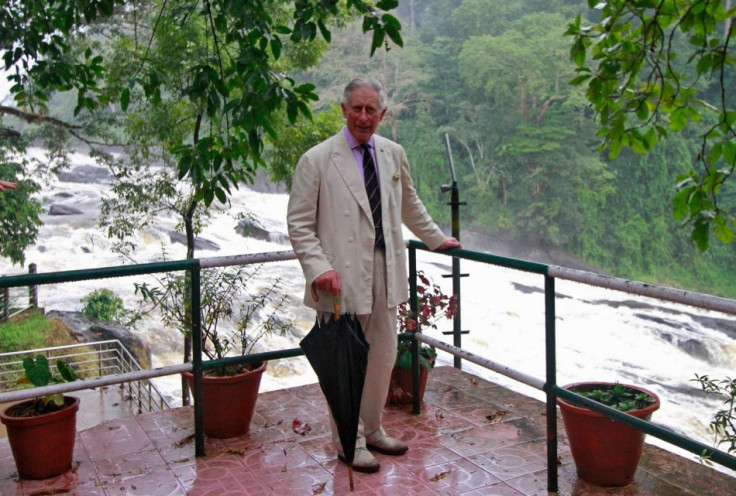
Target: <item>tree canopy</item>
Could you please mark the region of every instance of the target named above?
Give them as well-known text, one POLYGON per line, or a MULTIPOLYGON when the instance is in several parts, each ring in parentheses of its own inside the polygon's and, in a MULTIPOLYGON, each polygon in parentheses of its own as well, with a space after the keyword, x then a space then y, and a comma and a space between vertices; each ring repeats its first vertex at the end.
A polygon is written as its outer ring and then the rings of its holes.
MULTIPOLYGON (((263 156, 266 140, 277 140, 279 126, 284 120, 294 124, 299 115, 311 119, 310 103, 317 99, 313 83, 295 81, 285 69, 313 64, 321 43, 330 44, 332 27, 356 16, 362 19, 362 32, 372 32, 370 55, 383 46, 402 45, 399 21, 387 11, 397 7, 397 0, 370 2, 359 0, 299 0, 290 4, 275 0, 197 0, 140 2, 135 0, 11 0, 0 7, 0 49, 10 82, 14 106, 0 106, 0 114, 53 128, 47 146, 62 149, 64 142, 59 136, 71 136, 90 146, 97 153, 104 153, 104 146, 136 143, 138 156, 156 150, 155 156, 174 166, 163 189, 148 191, 148 198, 157 198, 161 192, 172 193, 171 180, 186 182, 192 193, 177 207, 184 217, 191 257, 193 248, 193 217, 199 206, 209 207, 215 199, 224 204, 233 187, 253 179, 256 169, 264 165, 263 156), (49 100, 58 93, 75 95, 74 116, 62 117, 49 114, 49 100), (287 52, 291 61, 284 65, 287 52)), ((136 225, 117 225, 115 235, 123 236, 136 225)), ((129 180, 118 192, 124 201, 131 190, 129 180)), ((117 179, 126 179, 127 168, 116 169, 117 179)))
POLYGON ((611 158, 616 158, 625 146, 638 153, 649 151, 672 134, 689 130, 700 137, 701 143, 692 168, 678 176, 673 205, 675 218, 691 223, 692 237, 702 251, 708 248, 711 230, 722 242, 732 243, 736 229, 734 187, 730 179, 736 166, 736 101, 733 94, 736 61, 731 46, 733 20, 736 10, 729 0, 588 0, 588 6, 594 13, 592 22, 579 14, 569 26, 567 34, 573 37, 571 55, 578 67, 574 84, 586 85, 586 97, 597 113, 600 125, 599 135, 611 158))

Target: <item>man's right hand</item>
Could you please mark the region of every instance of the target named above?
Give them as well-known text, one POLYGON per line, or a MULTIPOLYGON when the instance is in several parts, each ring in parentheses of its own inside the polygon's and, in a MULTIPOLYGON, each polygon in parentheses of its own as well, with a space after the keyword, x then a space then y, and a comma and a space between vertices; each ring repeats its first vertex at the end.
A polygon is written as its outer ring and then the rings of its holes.
POLYGON ((313 282, 314 287, 319 290, 331 293, 335 296, 337 296, 341 290, 341 283, 339 275, 335 270, 331 270, 324 273, 317 277, 313 282))

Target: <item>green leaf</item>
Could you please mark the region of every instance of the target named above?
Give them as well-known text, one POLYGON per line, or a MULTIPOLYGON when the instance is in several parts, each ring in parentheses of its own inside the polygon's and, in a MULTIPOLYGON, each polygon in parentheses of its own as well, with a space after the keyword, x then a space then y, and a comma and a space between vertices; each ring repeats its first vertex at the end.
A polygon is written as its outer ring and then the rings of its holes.
POLYGON ((48 385, 51 378, 51 374, 47 358, 42 355, 37 355, 36 359, 29 357, 24 358, 23 363, 26 375, 30 382, 35 386, 39 387, 48 385))
POLYGON ((374 27, 372 40, 371 47, 370 55, 373 56, 377 48, 381 47, 383 43, 385 38, 385 34, 383 30, 380 26, 376 25, 374 27))
POLYGON ((77 378, 75 371, 71 367, 68 363, 62 360, 58 360, 56 363, 57 369, 59 373, 64 380, 68 382, 74 382, 77 378))
POLYGON ((320 32, 327 43, 331 43, 331 32, 327 27, 322 20, 319 20, 317 24, 320 32))
POLYGON ((397 358, 396 363, 396 367, 403 370, 410 370, 412 361, 410 351, 405 352, 400 354, 397 358))
POLYGON ((569 82, 570 85, 576 86, 588 80, 592 77, 590 74, 584 74, 576 77, 569 82))
POLYGON ((227 203, 227 195, 225 191, 221 188, 217 187, 219 188, 215 188, 215 195, 220 202, 220 203, 225 204, 227 203))
POLYGON ((271 49, 274 59, 277 60, 280 58, 282 48, 282 44, 279 38, 275 37, 271 40, 270 45, 271 49))
POLYGON ((576 38, 571 48, 570 57, 576 65, 580 67, 584 66, 586 58, 586 49, 582 38, 576 38))
POLYGON ((399 5, 399 1, 397 0, 380 0, 376 3, 376 7, 377 7, 382 10, 388 11, 389 10, 395 9, 399 5))
POLYGON ((708 154, 708 158, 707 160, 709 164, 713 164, 717 162, 721 158, 722 154, 722 142, 718 142, 713 145, 708 154))
POLYGON ((688 214, 690 197, 693 191, 694 186, 679 189, 673 198, 673 218, 679 221, 684 219, 688 214))
POLYGON ((130 101, 130 90, 129 88, 125 88, 121 93, 120 99, 121 107, 121 108, 124 112, 127 111, 128 106, 130 101))
POLYGON ((726 221, 723 216, 719 215, 713 220, 713 227, 715 236, 721 241, 726 244, 732 244, 734 238, 734 234, 733 230, 729 227, 726 221))
POLYGON ((105 16, 109 16, 112 15, 113 11, 113 0, 101 0, 99 3, 99 8, 100 12, 105 16))
POLYGON ((736 165, 736 143, 733 141, 724 141, 723 144, 723 156, 724 160, 728 165, 732 166, 736 165))
POLYGON ((620 153, 622 148, 622 144, 621 140, 614 140, 610 143, 609 148, 609 158, 612 160, 616 158, 620 153))
POLYGON ((389 14, 384 14, 382 17, 382 21, 384 22, 384 26, 385 32, 388 36, 397 46, 402 47, 403 45, 403 41, 400 34, 401 24, 399 20, 395 17, 389 14))
POLYGON ((691 234, 691 238, 695 243, 698 248, 701 252, 705 252, 708 248, 709 242, 709 229, 708 224, 704 221, 700 220, 695 223, 695 225, 691 234))

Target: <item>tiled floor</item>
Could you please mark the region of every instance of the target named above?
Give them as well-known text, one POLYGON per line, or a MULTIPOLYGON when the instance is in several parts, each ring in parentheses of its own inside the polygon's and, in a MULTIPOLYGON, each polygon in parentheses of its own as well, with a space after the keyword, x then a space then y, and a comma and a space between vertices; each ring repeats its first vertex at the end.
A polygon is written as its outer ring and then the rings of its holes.
MULTIPOLYGON (((347 468, 337 460, 330 441, 326 407, 318 384, 260 394, 250 434, 230 440, 206 439, 206 457, 194 458, 193 412, 190 407, 110 420, 78 433, 73 470, 59 477, 40 481, 18 481, 7 439, 0 439, 0 496, 61 494, 74 495, 194 495, 198 496, 261 495, 317 495, 340 494, 371 495, 547 495, 544 404, 450 367, 437 367, 430 376, 422 414, 413 416, 409 407, 386 407, 384 426, 388 432, 408 442, 411 450, 400 458, 377 455, 382 469, 376 474, 355 474, 355 492, 349 493, 347 468), (311 431, 301 436, 293 430, 294 419, 310 424, 311 431)), ((597 488, 578 480, 566 445, 560 439, 559 495, 667 495, 736 495, 736 479, 695 462, 647 445, 634 483, 624 488, 597 488)))

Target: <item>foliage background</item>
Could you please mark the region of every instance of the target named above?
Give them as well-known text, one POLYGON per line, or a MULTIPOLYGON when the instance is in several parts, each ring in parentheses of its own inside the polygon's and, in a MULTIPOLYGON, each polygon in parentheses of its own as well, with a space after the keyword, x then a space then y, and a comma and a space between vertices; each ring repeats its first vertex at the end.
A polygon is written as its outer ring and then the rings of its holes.
MULTIPOLYGON (((461 228, 516 245, 568 252, 588 264, 615 275, 736 298, 734 245, 715 242, 702 254, 690 239, 690 227, 673 218, 673 199, 678 178, 692 168, 700 150, 698 126, 674 133, 643 155, 624 148, 614 159, 601 151, 595 116, 582 86, 569 85, 578 68, 570 56, 572 40, 563 34, 578 15, 591 22, 600 20, 585 0, 414 0, 377 2, 403 22, 400 37, 391 19, 373 14, 365 2, 309 2, 314 17, 306 18, 307 3, 297 2, 293 11, 276 2, 187 1, 171 11, 167 2, 153 2, 136 11, 136 25, 123 0, 77 3, 59 0, 58 5, 76 5, 95 13, 79 10, 70 20, 90 27, 69 30, 68 50, 58 61, 67 72, 36 65, 35 82, 16 95, 15 104, 73 124, 63 139, 58 126, 14 119, 12 112, 1 111, 3 128, 10 126, 60 149, 86 142, 117 177, 114 194, 103 209, 103 223, 124 252, 128 234, 151 220, 148 214, 167 209, 182 217, 182 229, 193 236, 209 210, 227 198, 228 189, 251 180, 257 168, 267 168, 272 178, 289 184, 293 166, 302 150, 339 129, 342 120, 337 107, 345 81, 358 74, 381 79, 389 93, 389 112, 379 132, 401 143, 407 150, 417 188, 435 220, 447 228, 451 213, 440 187, 448 182, 444 134, 449 134, 461 193, 461 228), (244 33, 243 14, 232 5, 247 7, 272 24, 257 26, 254 45, 244 33), (98 143, 125 145, 130 161, 114 161, 98 143), (256 50, 243 70, 235 48, 256 50), (227 50, 228 72, 217 69, 217 50, 227 50), (221 8, 208 26, 207 7, 221 8), (104 22, 108 13, 121 16, 118 24, 104 22), (312 121, 303 116, 307 101, 312 109, 312 121), (365 34, 366 18, 377 23, 365 34), (165 35, 149 39, 158 26, 165 35), (278 97, 281 84, 289 91, 278 97)), ((30 29, 45 32, 38 14, 25 26, 8 24, 5 38, 41 42, 21 36, 30 29)), ((718 99, 718 86, 702 75, 697 86, 707 98, 718 99)), ((726 211, 736 206, 733 193, 726 190, 720 201, 726 211)), ((23 203, 31 221, 37 203, 23 203)), ((45 9, 46 2, 26 2, 28 8, 45 9)), ((682 73, 696 70, 677 60, 682 73)), ((64 46, 47 45, 47 56, 64 46)), ((25 238, 33 241, 33 221, 25 238)), ((11 1, 5 8, 8 12, 20 4, 11 1)))

